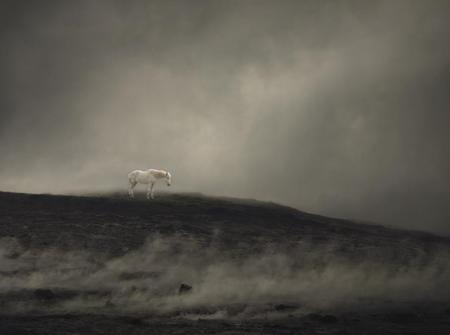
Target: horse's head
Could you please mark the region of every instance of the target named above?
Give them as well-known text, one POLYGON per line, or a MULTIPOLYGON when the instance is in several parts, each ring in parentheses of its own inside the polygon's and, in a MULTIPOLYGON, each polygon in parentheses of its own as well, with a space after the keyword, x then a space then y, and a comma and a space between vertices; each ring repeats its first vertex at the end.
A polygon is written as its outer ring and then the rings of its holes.
POLYGON ((168 172, 166 172, 166 178, 165 176, 166 180, 167 186, 170 186, 171 184, 171 174, 168 172))

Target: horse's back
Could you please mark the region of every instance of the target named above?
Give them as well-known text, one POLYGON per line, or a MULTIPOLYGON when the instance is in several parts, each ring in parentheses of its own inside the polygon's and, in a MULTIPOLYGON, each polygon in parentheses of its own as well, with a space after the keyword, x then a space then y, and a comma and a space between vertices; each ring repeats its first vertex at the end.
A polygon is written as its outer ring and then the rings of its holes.
POLYGON ((136 181, 137 177, 141 174, 145 172, 146 171, 138 170, 135 170, 131 171, 128 175, 128 179, 131 181, 136 181))
POLYGON ((142 183, 146 184, 151 182, 151 180, 153 177, 151 173, 151 169, 147 170, 136 170, 132 171, 128 174, 128 178, 130 182, 135 183, 142 183))

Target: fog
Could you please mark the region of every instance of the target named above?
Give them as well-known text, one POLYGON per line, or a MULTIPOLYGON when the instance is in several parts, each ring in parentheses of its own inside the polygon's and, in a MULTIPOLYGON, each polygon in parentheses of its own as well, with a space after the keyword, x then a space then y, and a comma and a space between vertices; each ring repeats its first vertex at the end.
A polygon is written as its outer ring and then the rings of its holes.
POLYGON ((19 192, 62 193, 91 192, 126 189, 126 174, 133 169, 160 168, 170 170, 173 176, 172 191, 188 191, 271 200, 309 211, 449 234, 450 205, 449 96, 450 80, 449 1, 119 1, 2 1, 0 8, 0 189, 19 192))
POLYGON ((431 254, 419 253, 400 264, 387 257, 381 262, 371 258, 357 261, 336 252, 339 243, 318 247, 304 242, 288 252, 280 246, 268 248, 265 253, 239 255, 212 245, 203 249, 197 240, 179 236, 164 236, 152 235, 141 248, 129 252, 122 256, 111 258, 96 252, 65 251, 57 248, 43 250, 25 249, 16 239, 4 238, 0 240, 0 299, 4 313, 19 312, 87 312, 98 311, 126 314, 149 314, 202 318, 276 317, 287 313, 302 314, 320 310, 339 310, 369 308, 376 306, 395 306, 408 303, 446 302, 450 295, 447 283, 450 277, 448 247, 431 254), (39 299, 39 295, 33 293, 37 289, 50 289, 54 293, 46 299, 39 299), (177 293, 181 282, 192 285, 192 291, 181 295, 177 293), (277 303, 291 304, 289 310, 273 310, 277 303))

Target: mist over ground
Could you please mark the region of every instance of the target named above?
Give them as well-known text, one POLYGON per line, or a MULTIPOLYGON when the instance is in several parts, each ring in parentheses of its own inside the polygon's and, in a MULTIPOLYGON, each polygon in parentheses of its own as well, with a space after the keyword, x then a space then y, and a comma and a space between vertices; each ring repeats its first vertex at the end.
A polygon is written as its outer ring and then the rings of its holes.
POLYGON ((449 234, 450 202, 449 102, 450 68, 449 21, 450 5, 448 1, 244 1, 38 1, 1 1, 0 9, 0 190, 57 193, 89 192, 125 188, 127 171, 152 167, 167 169, 173 173, 173 190, 267 199, 323 214, 377 221, 394 225, 449 234))
POLYGON ((71 313, 105 312, 127 314, 182 315, 186 318, 235 318, 261 317, 270 311, 273 317, 296 312, 300 315, 317 310, 339 311, 374 306, 397 306, 408 303, 447 302, 450 296, 446 283, 450 277, 448 248, 432 256, 423 254, 412 258, 400 266, 391 260, 381 262, 371 259, 356 261, 339 253, 339 242, 318 248, 311 244, 301 242, 295 249, 283 250, 282 246, 272 246, 262 253, 242 255, 211 245, 206 249, 196 239, 179 236, 162 236, 154 235, 140 248, 117 257, 108 257, 100 252, 58 250, 54 248, 43 250, 25 249, 16 239, 4 238, 0 239, 0 298, 4 313, 32 312, 71 313), (43 304, 35 290, 53 290, 47 304, 43 304), (194 286, 190 294, 180 295, 177 290, 182 282, 194 286), (273 309, 278 304, 292 304, 287 311, 273 309), (16 294, 16 299, 10 299, 16 294))

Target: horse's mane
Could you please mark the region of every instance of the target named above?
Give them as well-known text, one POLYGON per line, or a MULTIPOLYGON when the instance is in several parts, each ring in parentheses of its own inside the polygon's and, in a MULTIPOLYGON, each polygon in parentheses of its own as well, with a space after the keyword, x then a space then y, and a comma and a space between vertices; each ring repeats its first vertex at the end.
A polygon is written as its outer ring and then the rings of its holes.
POLYGON ((168 172, 163 170, 159 170, 151 169, 150 172, 152 175, 158 178, 162 178, 167 176, 168 174, 168 172))

